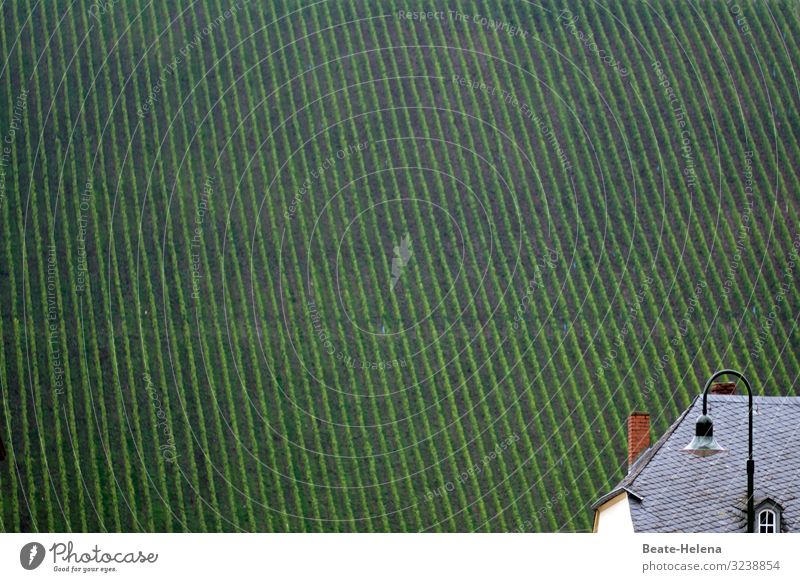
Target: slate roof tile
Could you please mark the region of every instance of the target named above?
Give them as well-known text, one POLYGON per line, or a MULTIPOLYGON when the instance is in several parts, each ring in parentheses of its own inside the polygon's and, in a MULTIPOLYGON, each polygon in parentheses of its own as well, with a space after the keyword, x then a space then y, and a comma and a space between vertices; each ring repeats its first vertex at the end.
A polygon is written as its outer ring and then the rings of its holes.
MULTIPOLYGON (((714 423, 714 436, 727 451, 707 458, 696 457, 681 450, 694 436, 695 422, 702 411, 702 398, 698 397, 657 442, 640 457, 629 472, 612 491, 593 504, 594 509, 623 490, 629 491, 631 514, 635 532, 736 532, 746 530, 746 465, 748 440, 747 397, 740 395, 708 395, 708 412, 714 423)), ((800 397, 754 397, 754 429, 753 446, 755 465, 755 505, 768 498, 782 505, 782 531, 800 531, 800 449, 796 446, 800 438, 800 397)))

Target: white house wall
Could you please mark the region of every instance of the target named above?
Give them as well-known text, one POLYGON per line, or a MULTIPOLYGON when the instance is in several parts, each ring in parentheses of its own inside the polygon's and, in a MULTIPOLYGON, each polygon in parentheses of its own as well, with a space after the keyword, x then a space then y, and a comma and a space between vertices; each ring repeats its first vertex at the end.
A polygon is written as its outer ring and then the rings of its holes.
POLYGON ((599 507, 596 514, 594 531, 598 533, 633 533, 634 531, 627 493, 623 492, 599 507))

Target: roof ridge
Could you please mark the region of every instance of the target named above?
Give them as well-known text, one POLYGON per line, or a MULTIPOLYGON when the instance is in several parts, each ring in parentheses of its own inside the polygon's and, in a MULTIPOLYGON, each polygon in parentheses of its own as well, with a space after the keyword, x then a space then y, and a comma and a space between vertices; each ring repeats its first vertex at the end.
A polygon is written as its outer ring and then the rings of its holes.
POLYGON ((632 485, 635 480, 654 457, 663 445, 674 432, 701 396, 697 394, 689 405, 668 428, 663 435, 636 460, 630 472, 609 491, 592 504, 593 509, 623 491, 629 492, 641 499, 642 497, 633 489, 632 485))
POLYGON ((660 450, 688 414, 694 407, 701 395, 696 395, 689 405, 668 428, 665 432, 647 452, 647 457, 642 459, 643 462, 626 476, 620 484, 625 483, 630 486, 646 467, 654 457, 656 453, 660 450))

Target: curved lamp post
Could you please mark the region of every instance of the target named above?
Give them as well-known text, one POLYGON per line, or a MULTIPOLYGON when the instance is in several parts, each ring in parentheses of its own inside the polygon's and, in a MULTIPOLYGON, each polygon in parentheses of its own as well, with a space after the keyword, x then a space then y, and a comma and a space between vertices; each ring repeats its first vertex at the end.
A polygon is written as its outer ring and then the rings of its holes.
POLYGON ((747 474, 747 533, 754 533, 754 471, 753 448, 753 400, 751 387, 745 376, 739 372, 731 369, 724 369, 716 372, 707 380, 703 393, 703 411, 696 424, 696 434, 692 441, 682 450, 701 457, 710 456, 725 450, 717 442, 713 435, 713 423, 711 417, 707 413, 707 399, 708 391, 715 379, 723 375, 732 375, 742 380, 748 392, 748 410, 749 420, 747 474))

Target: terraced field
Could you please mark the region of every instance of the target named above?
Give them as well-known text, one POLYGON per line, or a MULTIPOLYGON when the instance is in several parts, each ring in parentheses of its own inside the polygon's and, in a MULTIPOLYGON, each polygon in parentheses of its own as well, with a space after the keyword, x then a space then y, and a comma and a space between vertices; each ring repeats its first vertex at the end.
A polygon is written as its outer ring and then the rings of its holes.
POLYGON ((0 196, 0 430, 6 458, 0 462, 0 531, 585 531, 591 528, 590 503, 625 473, 625 418, 631 410, 649 410, 657 437, 686 407, 713 369, 741 368, 762 394, 795 394, 798 373, 800 89, 797 73, 800 15, 797 2, 467 2, 415 4, 345 0, 283 2, 235 0, 82 2, 19 0, 0 5, 0 196))

